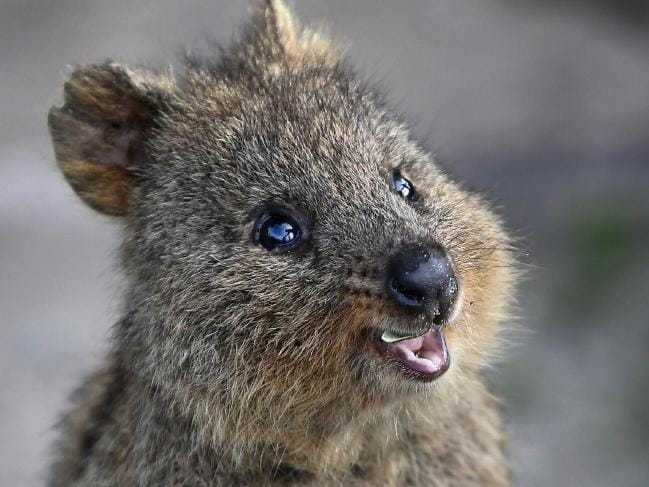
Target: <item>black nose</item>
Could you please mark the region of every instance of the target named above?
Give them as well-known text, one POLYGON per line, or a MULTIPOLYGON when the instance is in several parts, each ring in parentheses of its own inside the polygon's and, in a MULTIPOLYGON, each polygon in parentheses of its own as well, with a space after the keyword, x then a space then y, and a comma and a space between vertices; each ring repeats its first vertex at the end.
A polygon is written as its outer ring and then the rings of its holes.
POLYGON ((441 324, 448 319, 450 313, 458 292, 458 286, 449 257, 443 248, 439 245, 427 246, 415 245, 403 248, 391 258, 388 265, 386 282, 387 292, 400 307, 416 312, 425 312, 435 317, 434 321, 441 324))

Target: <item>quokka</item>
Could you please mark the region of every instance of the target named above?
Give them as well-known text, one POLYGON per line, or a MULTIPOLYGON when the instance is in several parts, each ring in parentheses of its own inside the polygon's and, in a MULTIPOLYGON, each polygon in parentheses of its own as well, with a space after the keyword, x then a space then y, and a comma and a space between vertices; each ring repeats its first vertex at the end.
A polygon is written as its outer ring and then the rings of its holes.
POLYGON ((505 437, 497 401, 488 391, 481 371, 498 351, 498 336, 508 316, 516 279, 514 254, 500 220, 479 196, 466 191, 440 171, 432 157, 422 150, 376 90, 351 69, 341 49, 320 32, 301 28, 282 0, 258 1, 240 38, 213 56, 188 58, 181 74, 130 68, 110 62, 76 68, 65 83, 63 106, 50 109, 49 122, 57 163, 74 191, 93 209, 115 217, 123 232, 121 262, 128 284, 106 363, 76 393, 74 406, 62 422, 49 486, 218 486, 325 485, 384 486, 507 486, 511 481, 505 454, 505 437))

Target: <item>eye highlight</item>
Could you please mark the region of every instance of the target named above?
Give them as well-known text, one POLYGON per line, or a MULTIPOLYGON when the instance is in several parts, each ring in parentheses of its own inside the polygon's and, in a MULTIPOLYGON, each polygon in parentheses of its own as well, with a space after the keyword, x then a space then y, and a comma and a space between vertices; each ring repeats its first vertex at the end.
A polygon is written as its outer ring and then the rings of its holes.
POLYGON ((299 246, 306 236, 306 225, 302 222, 303 218, 302 216, 283 208, 270 208, 262 212, 256 219, 253 229, 253 239, 254 243, 258 244, 270 252, 283 252, 292 250, 299 246))
POLYGON ((415 201, 417 198, 417 194, 414 186, 411 181, 406 178, 402 176, 399 170, 394 170, 392 177, 392 185, 395 191, 401 196, 405 199, 409 201, 415 201))

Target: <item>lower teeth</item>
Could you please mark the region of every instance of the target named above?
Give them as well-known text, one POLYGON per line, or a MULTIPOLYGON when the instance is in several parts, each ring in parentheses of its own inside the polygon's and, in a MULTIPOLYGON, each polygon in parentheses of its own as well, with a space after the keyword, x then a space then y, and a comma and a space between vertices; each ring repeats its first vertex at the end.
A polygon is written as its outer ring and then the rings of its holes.
POLYGON ((387 330, 383 332, 381 338, 383 342, 390 343, 394 343, 409 339, 418 337, 420 335, 402 335, 398 333, 391 330, 387 330))

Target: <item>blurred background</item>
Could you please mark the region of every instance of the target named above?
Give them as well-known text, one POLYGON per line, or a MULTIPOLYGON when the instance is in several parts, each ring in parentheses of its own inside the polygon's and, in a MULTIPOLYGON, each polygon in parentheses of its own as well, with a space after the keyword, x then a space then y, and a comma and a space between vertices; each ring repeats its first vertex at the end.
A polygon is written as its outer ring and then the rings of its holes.
MULTIPOLYGON (((333 33, 349 43, 349 53, 363 71, 382 80, 412 121, 414 129, 452 175, 489 196, 520 240, 529 273, 520 295, 523 331, 503 364, 490 375, 494 385, 505 400, 517 486, 649 486, 649 2, 602 0, 425 0, 397 1, 293 0, 296 11, 305 22, 324 21, 333 33)), ((82 206, 55 169, 46 126, 46 110, 59 102, 67 65, 113 58, 130 63, 169 64, 181 46, 203 46, 206 36, 227 42, 246 16, 246 0, 113 0, 0 0, 0 276, 0 486, 43 486, 53 425, 66 404, 68 394, 101 359, 119 302, 115 249, 119 241, 116 226, 82 206)))

